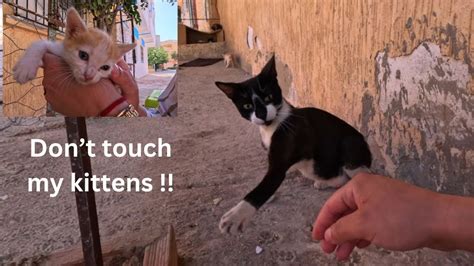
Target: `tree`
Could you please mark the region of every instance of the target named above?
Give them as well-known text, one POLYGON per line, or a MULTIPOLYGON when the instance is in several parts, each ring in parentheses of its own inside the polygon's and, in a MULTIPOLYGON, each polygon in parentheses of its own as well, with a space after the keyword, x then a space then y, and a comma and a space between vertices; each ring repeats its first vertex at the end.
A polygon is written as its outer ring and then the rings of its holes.
POLYGON ((177 52, 175 51, 173 51, 172 55, 171 53, 171 58, 175 60, 177 60, 178 56, 177 52))
POLYGON ((155 67, 168 62, 169 58, 168 54, 164 49, 163 47, 158 47, 160 48, 153 47, 155 48, 149 48, 148 51, 148 64, 151 66, 155 66, 155 67))
MULTIPOLYGON (((119 11, 123 12, 137 24, 141 24, 141 19, 139 11, 140 8, 144 9, 148 7, 148 0, 142 0, 137 4, 138 0, 74 0, 76 8, 84 12, 90 12, 94 18, 95 26, 104 30, 111 33, 115 22, 115 19, 119 11)), ((176 0, 161 0, 173 5, 178 1, 176 0)))
POLYGON ((104 30, 107 30, 107 32, 111 33, 115 22, 115 19, 119 11, 123 12, 135 22, 135 23, 140 24, 141 20, 139 12, 139 8, 145 9, 144 8, 148 7, 148 0, 141 0, 138 5, 136 0, 75 0, 76 4, 75 3, 76 8, 84 13, 86 12, 90 12, 94 18, 95 26, 104 30))

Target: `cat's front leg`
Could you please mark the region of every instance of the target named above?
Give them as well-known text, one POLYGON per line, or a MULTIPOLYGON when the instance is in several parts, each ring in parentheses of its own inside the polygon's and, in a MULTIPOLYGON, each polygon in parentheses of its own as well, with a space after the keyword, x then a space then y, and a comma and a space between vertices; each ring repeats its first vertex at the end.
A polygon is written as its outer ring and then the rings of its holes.
POLYGON ((42 66, 42 59, 45 53, 49 52, 62 57, 62 52, 63 48, 62 43, 56 43, 48 41, 42 40, 33 43, 26 51, 24 55, 20 59, 14 67, 13 70, 13 77, 18 83, 23 84, 35 78, 37 74, 38 68, 42 66))
POLYGON ((221 232, 224 233, 236 234, 238 232, 242 232, 252 217, 256 212, 276 191, 283 181, 288 167, 282 167, 280 166, 271 168, 256 188, 246 195, 244 199, 223 215, 220 221, 219 226, 221 232))

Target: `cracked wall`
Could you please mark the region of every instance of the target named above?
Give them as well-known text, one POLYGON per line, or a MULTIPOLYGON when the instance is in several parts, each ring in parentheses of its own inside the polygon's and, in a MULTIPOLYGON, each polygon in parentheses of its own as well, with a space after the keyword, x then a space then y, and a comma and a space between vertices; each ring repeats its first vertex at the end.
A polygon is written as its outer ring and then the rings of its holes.
POLYGON ((384 154, 383 163, 389 173, 406 178, 414 183, 430 187, 440 191, 459 191, 463 193, 473 193, 473 181, 469 179, 474 176, 472 161, 474 153, 473 146, 474 137, 473 130, 474 126, 473 113, 474 102, 471 93, 467 90, 471 77, 468 66, 462 61, 441 55, 440 47, 434 43, 424 42, 417 47, 410 55, 390 58, 385 50, 376 56, 376 82, 378 101, 368 100, 369 110, 374 107, 378 112, 371 113, 373 121, 363 121, 367 124, 366 132, 372 135, 381 148, 384 154))
POLYGON ((288 1, 279 0, 241 1, 219 0, 218 7, 226 38, 227 47, 239 57, 243 69, 251 73, 258 73, 273 52, 277 57, 277 68, 286 98, 298 106, 314 106, 330 111, 353 125, 366 135, 374 155, 374 167, 376 171, 394 176, 435 190, 463 194, 474 194, 474 172, 473 103, 474 84, 472 78, 474 73, 472 59, 474 55, 474 1, 450 1, 428 0, 419 1, 397 0, 374 1, 368 0, 334 1, 310 0, 288 1), (249 46, 248 29, 252 28, 253 45, 249 46))

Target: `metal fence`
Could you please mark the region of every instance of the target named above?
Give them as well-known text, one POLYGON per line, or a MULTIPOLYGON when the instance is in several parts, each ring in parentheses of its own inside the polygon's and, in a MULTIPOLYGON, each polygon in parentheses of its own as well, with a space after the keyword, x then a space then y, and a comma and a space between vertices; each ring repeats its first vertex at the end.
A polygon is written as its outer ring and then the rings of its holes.
MULTIPOLYGON (((117 15, 116 20, 116 33, 117 41, 121 43, 134 43, 136 38, 135 37, 135 26, 133 20, 125 14, 120 10, 117 15)), ((135 77, 135 65, 137 61, 136 58, 136 49, 133 50, 124 55, 124 59, 127 63, 132 71, 132 72, 135 77)))
POLYGON ((13 7, 14 15, 34 23, 47 27, 55 27, 55 29, 60 31, 64 31, 66 12, 68 8, 74 6, 74 0, 63 0, 55 1, 41 0, 8 0, 4 2, 13 7))

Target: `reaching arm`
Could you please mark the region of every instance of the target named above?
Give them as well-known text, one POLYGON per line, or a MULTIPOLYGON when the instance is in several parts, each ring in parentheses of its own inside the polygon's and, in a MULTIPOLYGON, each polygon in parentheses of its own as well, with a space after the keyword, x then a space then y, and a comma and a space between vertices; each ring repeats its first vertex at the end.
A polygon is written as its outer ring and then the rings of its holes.
POLYGON ((474 251, 474 198, 463 197, 440 194, 410 185, 398 180, 382 176, 361 173, 357 175, 347 184, 332 195, 324 205, 318 215, 313 230, 313 238, 321 241, 322 250, 331 254, 337 247, 336 256, 340 259, 347 259, 355 246, 362 248, 372 244, 393 250, 410 250, 418 248, 427 247, 444 250, 459 249, 474 251))
POLYGON ((442 194, 439 194, 438 205, 438 209, 435 215, 437 217, 433 229, 432 236, 427 246, 431 248, 443 250, 452 250, 459 249, 474 252, 474 198, 465 197, 442 194))

